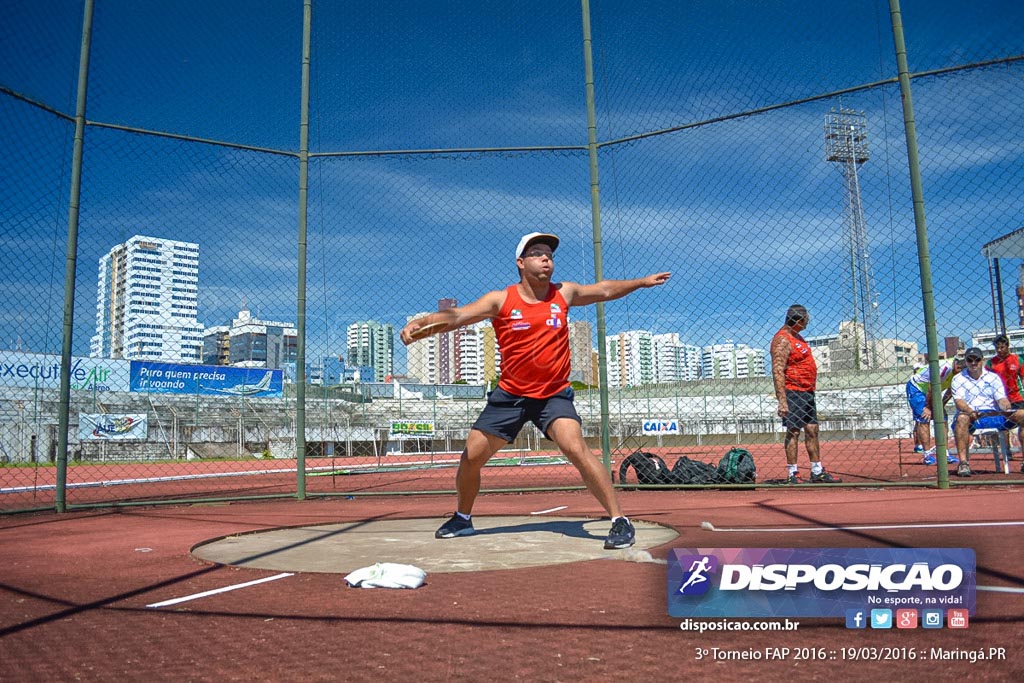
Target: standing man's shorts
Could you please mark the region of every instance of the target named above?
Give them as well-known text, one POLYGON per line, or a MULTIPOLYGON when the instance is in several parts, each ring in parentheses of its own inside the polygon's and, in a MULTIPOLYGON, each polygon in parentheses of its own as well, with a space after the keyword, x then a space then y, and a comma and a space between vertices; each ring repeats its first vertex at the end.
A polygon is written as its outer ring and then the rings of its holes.
POLYGON ((513 442, 526 422, 533 422, 546 438, 548 429, 555 419, 568 418, 583 423, 573 404, 574 390, 569 387, 549 397, 541 399, 522 397, 511 394, 498 387, 489 393, 486 406, 471 428, 500 437, 508 442, 513 442))
MULTIPOLYGON (((929 397, 911 382, 907 382, 906 391, 908 403, 911 409, 915 423, 924 424, 928 424, 934 417, 934 413, 932 419, 924 419, 923 414, 923 410, 929 405, 929 397)), ((946 419, 945 410, 943 416, 943 422, 946 419)))
POLYGON ((918 387, 911 382, 906 383, 906 392, 908 403, 912 411, 914 422, 922 424, 928 424, 930 420, 923 418, 923 412, 928 403, 927 397, 918 387))
POLYGON ((784 427, 792 429, 800 429, 809 424, 818 424, 815 397, 815 392, 792 391, 787 389, 785 393, 788 406, 788 413, 782 422, 784 427))

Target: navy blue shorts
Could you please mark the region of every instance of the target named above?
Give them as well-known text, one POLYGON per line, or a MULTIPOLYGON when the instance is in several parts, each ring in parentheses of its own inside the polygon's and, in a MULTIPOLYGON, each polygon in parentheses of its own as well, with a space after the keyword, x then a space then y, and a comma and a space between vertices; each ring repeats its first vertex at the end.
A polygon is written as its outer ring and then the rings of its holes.
POLYGON ((570 386, 549 398, 538 399, 516 396, 497 387, 488 394, 487 405, 471 428, 502 438, 509 442, 513 442, 527 421, 533 422, 544 435, 554 420, 560 418, 570 418, 581 424, 582 421, 574 407, 574 391, 570 386))
POLYGON ((811 392, 792 391, 787 389, 785 392, 788 406, 788 414, 782 421, 784 426, 790 429, 800 429, 809 424, 817 424, 815 393, 811 392))

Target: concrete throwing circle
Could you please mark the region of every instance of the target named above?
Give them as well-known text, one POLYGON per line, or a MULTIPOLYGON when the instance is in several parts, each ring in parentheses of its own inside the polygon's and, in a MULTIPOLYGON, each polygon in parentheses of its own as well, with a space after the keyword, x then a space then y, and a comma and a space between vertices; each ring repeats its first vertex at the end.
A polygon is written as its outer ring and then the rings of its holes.
POLYGON ((193 547, 192 554, 200 559, 219 564, 278 571, 331 573, 347 573, 380 562, 411 564, 428 572, 449 573, 542 566, 605 558, 652 562, 645 549, 665 544, 679 535, 673 528, 632 519, 636 530, 636 545, 628 550, 604 550, 603 543, 611 521, 586 518, 537 516, 473 517, 476 534, 452 539, 435 539, 433 534, 442 521, 435 519, 383 520, 285 528, 221 538, 193 547))

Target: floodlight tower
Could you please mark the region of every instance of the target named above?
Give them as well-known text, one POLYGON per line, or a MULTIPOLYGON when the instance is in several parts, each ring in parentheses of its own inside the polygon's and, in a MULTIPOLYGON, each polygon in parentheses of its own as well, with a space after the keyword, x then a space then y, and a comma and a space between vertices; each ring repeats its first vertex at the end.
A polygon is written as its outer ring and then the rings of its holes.
POLYGON ((844 240, 849 262, 854 335, 859 335, 858 326, 863 330, 862 339, 855 339, 853 369, 877 366, 875 342, 878 331, 877 315, 878 301, 873 282, 871 259, 858 173, 859 166, 868 161, 869 155, 865 113, 841 108, 832 110, 826 115, 824 128, 827 160, 840 165, 844 181, 844 201, 843 214, 845 229, 844 240))

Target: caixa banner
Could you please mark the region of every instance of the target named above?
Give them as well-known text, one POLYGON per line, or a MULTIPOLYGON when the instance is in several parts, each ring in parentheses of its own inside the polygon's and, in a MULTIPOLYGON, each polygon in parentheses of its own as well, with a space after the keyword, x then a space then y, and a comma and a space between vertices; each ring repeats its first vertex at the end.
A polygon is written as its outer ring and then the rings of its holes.
POLYGON ((956 548, 698 548, 672 550, 668 556, 667 589, 668 614, 674 617, 844 617, 848 610, 899 608, 963 608, 973 615, 975 606, 976 559, 974 550, 956 548))
POLYGON ((663 419, 647 418, 642 423, 642 433, 645 435, 677 435, 681 433, 678 420, 670 419, 663 419))

